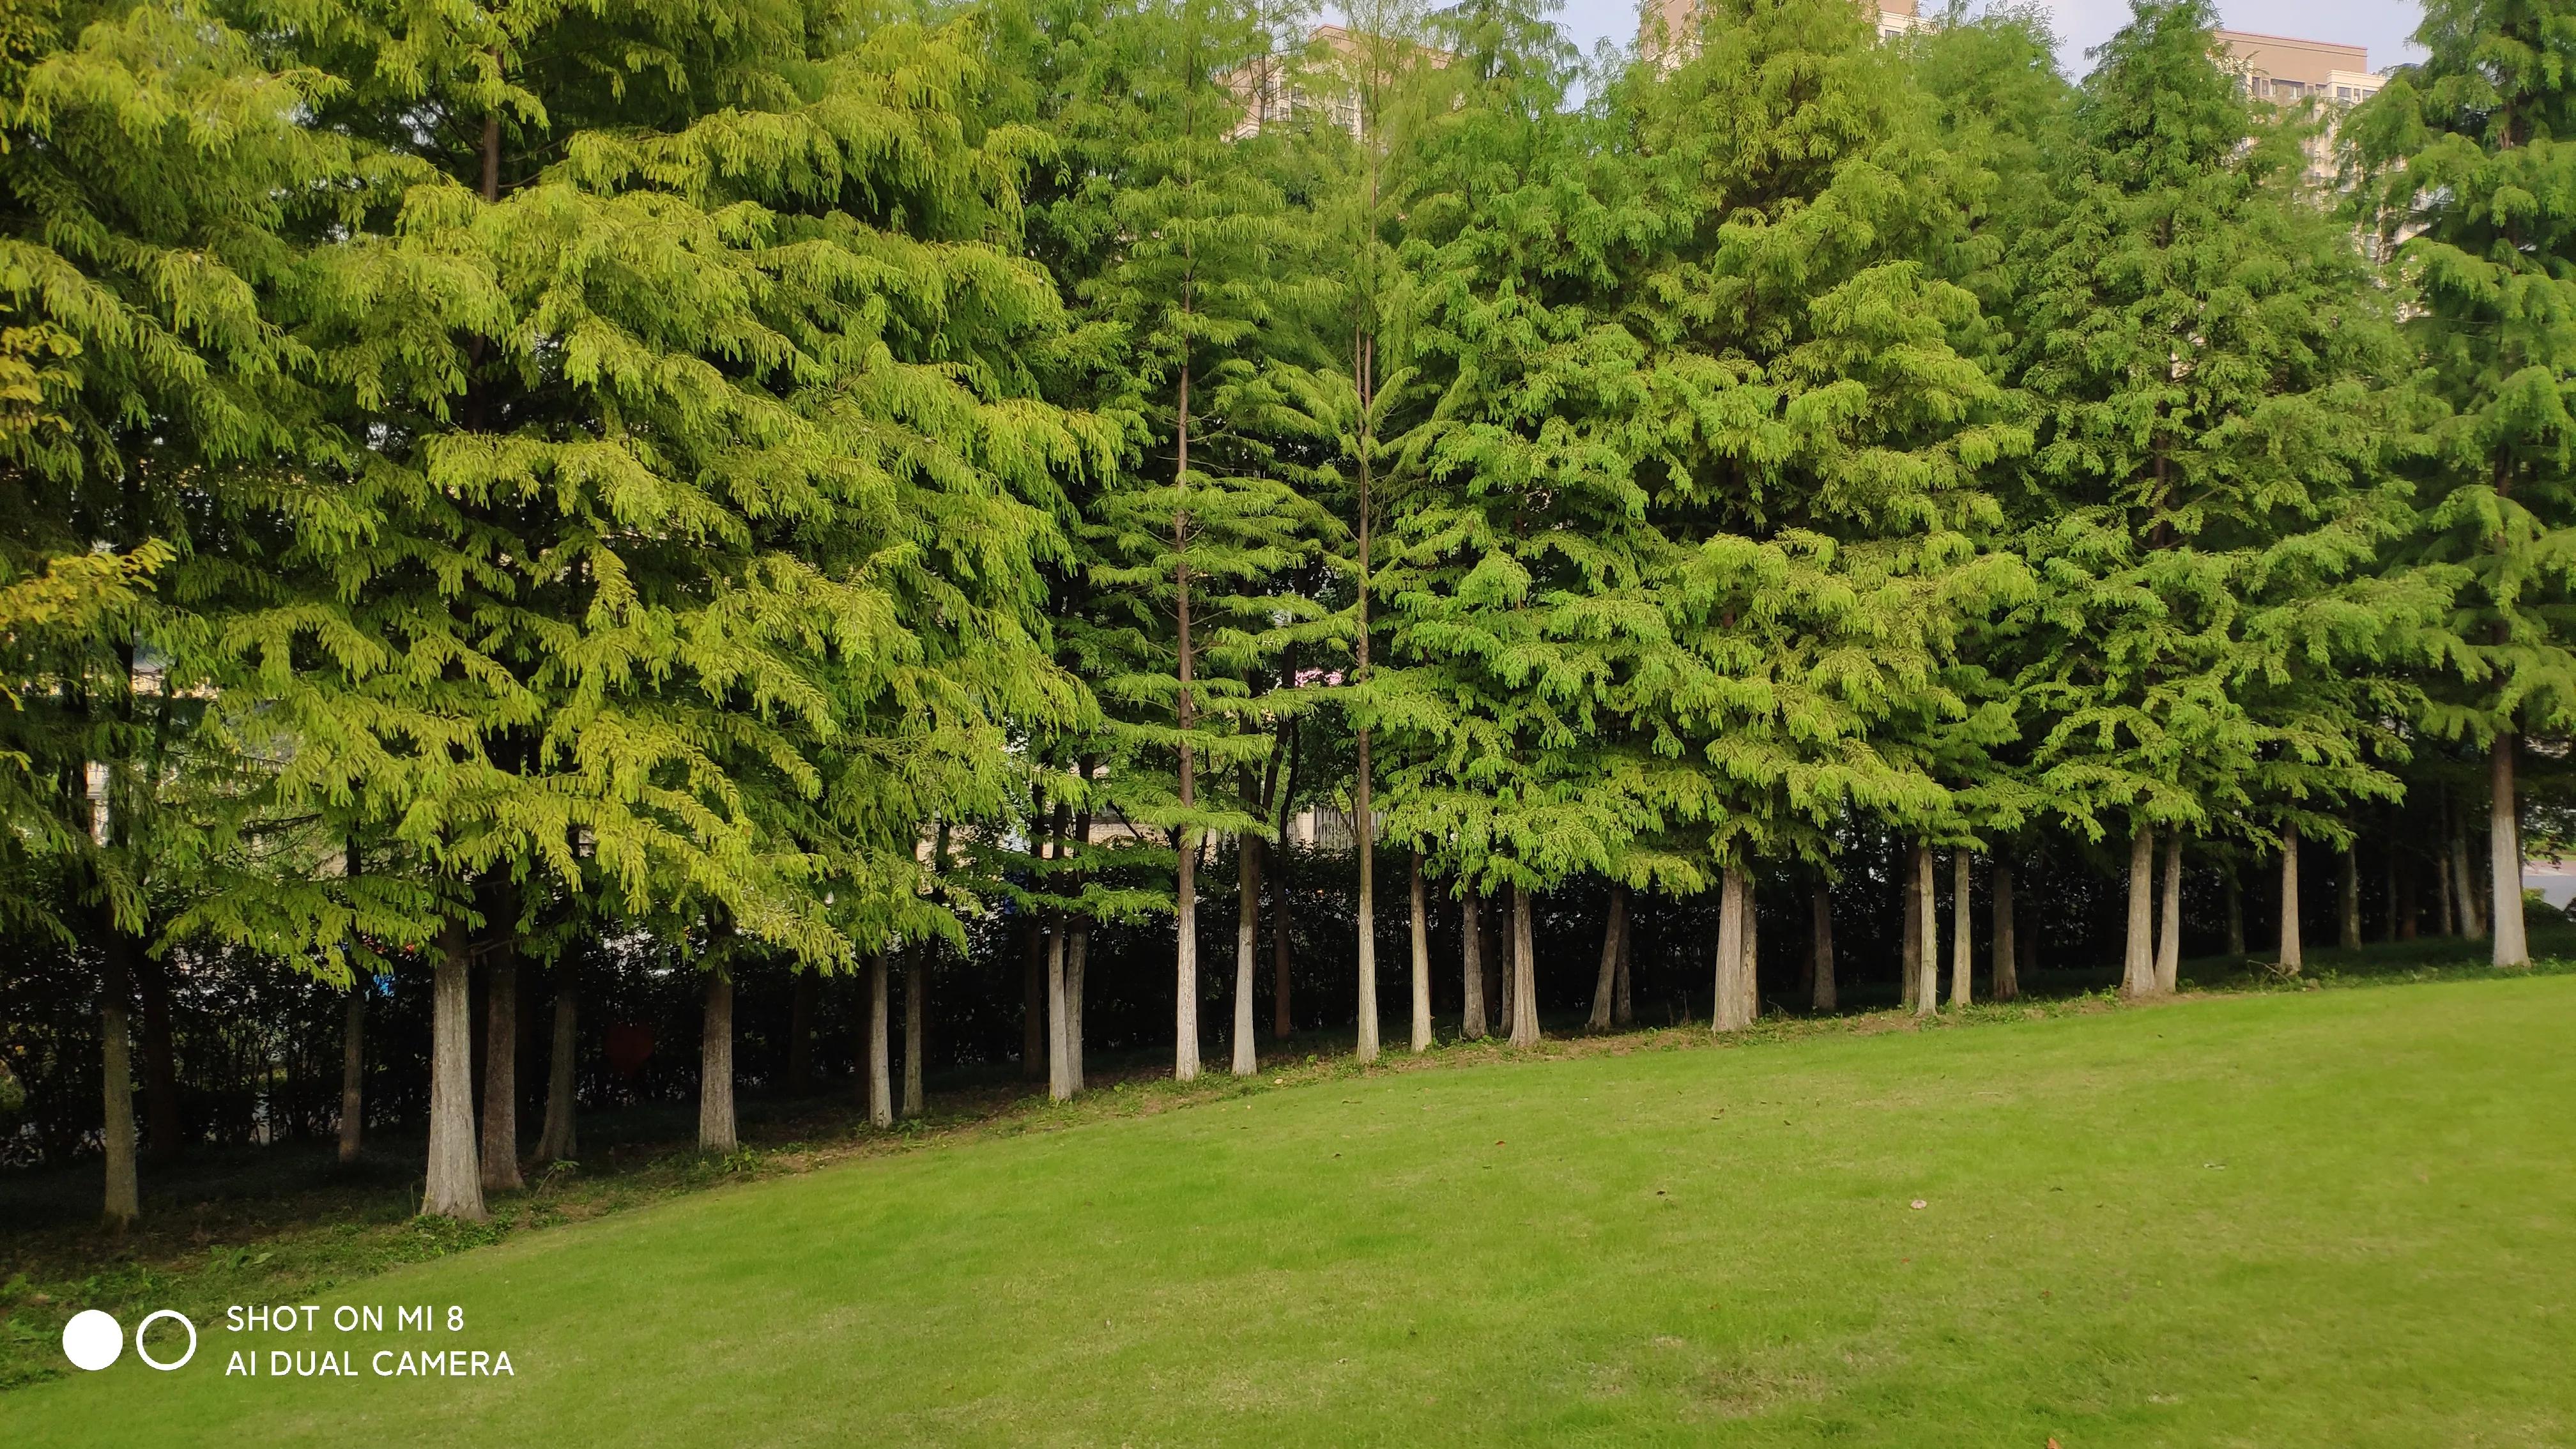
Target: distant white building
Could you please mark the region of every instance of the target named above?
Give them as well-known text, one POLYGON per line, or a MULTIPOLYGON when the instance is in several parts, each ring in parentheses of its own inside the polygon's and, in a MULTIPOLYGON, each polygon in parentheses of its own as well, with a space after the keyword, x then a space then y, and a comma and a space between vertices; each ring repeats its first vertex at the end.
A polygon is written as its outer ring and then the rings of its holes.
POLYGON ((2366 47, 2221 29, 2217 34, 2221 62, 2237 73, 2248 96, 2291 107, 2313 100, 2319 103, 2329 124, 2308 142, 2308 180, 2328 188, 2336 184, 2335 121, 2343 110, 2380 90, 2386 77, 2369 70, 2366 47))
MULTIPOLYGON (((1664 59, 1668 65, 1677 64, 1692 52, 1700 0, 1656 0, 1641 17, 1640 45, 1650 51, 1671 47, 1664 59)), ((1930 18, 1919 15, 1917 0, 1857 0, 1862 8, 1875 11, 1878 34, 1883 40, 1932 25, 1930 18)))

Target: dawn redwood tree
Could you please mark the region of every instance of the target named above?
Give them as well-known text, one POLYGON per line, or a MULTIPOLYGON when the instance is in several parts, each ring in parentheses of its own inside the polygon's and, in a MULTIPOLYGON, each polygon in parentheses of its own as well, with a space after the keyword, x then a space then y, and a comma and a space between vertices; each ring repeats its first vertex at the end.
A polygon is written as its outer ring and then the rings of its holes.
POLYGON ((2488 754, 2492 961, 2502 967, 2529 960, 2523 920, 2520 781, 2524 737, 2564 733, 2576 719, 2576 640, 2569 607, 2576 599, 2576 419, 2576 210, 2565 201, 2576 172, 2576 9, 2561 0, 2431 0, 2415 39, 2428 53, 2349 117, 2344 132, 2359 151, 2362 201, 2411 289, 2406 328, 2446 414, 2430 428, 2417 479, 2423 523, 2407 554, 2457 572, 2461 579, 2446 658, 2423 719, 2434 735, 2481 744, 2488 754))
POLYGON ((2394 668, 2414 656, 2440 596, 2425 570, 2376 568, 2382 550, 2410 524, 2405 492, 2390 480, 2391 443, 2408 421, 2389 302, 2351 236, 2301 184, 2300 118, 2260 115, 2213 56, 2215 13, 2199 0, 2142 0, 2083 88, 2054 225, 2029 234, 2017 263, 2018 381, 2037 410, 2040 435, 2016 503, 2022 546, 2043 587, 2016 619, 2021 705, 2034 716, 2034 776, 2051 810, 2094 839, 2116 829, 2131 845, 2125 993, 2156 994, 2172 976, 2155 943, 2155 845, 2165 838, 2167 891, 2177 889, 2182 834, 2236 833, 2266 844, 2299 834, 2340 844, 2344 803, 2394 788, 2370 754, 2396 746, 2384 723, 2411 708, 2394 668))

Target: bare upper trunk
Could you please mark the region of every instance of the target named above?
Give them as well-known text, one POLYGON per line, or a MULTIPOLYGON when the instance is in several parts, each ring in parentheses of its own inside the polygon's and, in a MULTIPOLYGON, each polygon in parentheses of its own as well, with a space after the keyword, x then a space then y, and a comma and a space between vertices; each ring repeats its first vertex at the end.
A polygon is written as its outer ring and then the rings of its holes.
POLYGON ((2516 735, 2499 733, 2491 749, 2490 850, 2494 921, 2492 962, 2499 966, 2521 966, 2529 961, 2522 901, 2523 854, 2520 839, 2515 765, 2516 735))
POLYGON ((1965 847, 1957 847, 1953 855, 1952 936, 1950 998, 1952 1005, 1963 1007, 1972 1004, 1972 855, 1965 847))
POLYGON ((1410 889, 1411 979, 1412 1014, 1410 1048, 1415 1054, 1427 1051, 1434 1043, 1434 1035, 1431 1011, 1429 924, 1421 851, 1415 848, 1410 855, 1409 881, 1410 889))
POLYGON ((2018 999, 2018 960, 2016 881, 2012 863, 1999 857, 1992 863, 1991 876, 1992 943, 1990 952, 1991 994, 1996 1002, 2009 1002, 2018 999))
POLYGON ((554 999, 545 1118, 535 1156, 539 1163, 578 1161, 577 1108, 578 983, 569 964, 559 969, 559 979, 554 999))
POLYGON ((344 1164, 355 1162, 361 1153, 363 1125, 364 1041, 367 990, 373 979, 361 977, 352 987, 344 1006, 343 1045, 343 1074, 338 1131, 338 1160, 344 1164))
POLYGON ((2347 950, 2357 949, 2362 943, 2362 930, 2359 889, 2359 865, 2356 845, 2347 844, 2341 853, 2338 889, 2338 945, 2347 950))
POLYGON ((2152 994, 2155 982, 2153 936, 2154 906, 2153 877, 2154 855, 2154 832, 2141 823, 2133 835, 2128 885, 2126 946, 2121 991, 2125 996, 2140 997, 2152 994))
POLYGON ((1511 1044, 1516 1047, 1534 1046, 1541 1037, 1535 1006, 1534 971, 1533 904, 1527 887, 1514 886, 1512 907, 1513 917, 1511 1044))
POLYGON ((1076 1093, 1086 1089, 1084 1046, 1084 1010, 1089 928, 1086 922, 1076 921, 1068 946, 1066 973, 1067 1016, 1066 1023, 1066 1044, 1069 1080, 1076 1093))
POLYGON ((1047 962, 1047 1053, 1049 1092, 1052 1101, 1069 1100, 1074 1094, 1071 1077, 1071 1062, 1067 1044, 1067 990, 1066 967, 1070 933, 1060 924, 1051 934, 1047 962))
POLYGON ((422 1213, 477 1222, 486 1216, 477 1162, 474 1128, 470 993, 470 949, 463 921, 451 916, 443 924, 433 978, 429 1145, 422 1213))
POLYGON ((2294 824, 2282 830, 2278 961, 2282 969, 2294 972, 2300 970, 2303 964, 2300 923, 2299 832, 2294 824))
POLYGON ((1613 1012, 1613 1025, 1623 1027, 1634 1023, 1633 991, 1633 945, 1635 934, 1632 920, 1620 933, 1613 1012))
POLYGON ((737 1123, 734 1100, 733 1035, 734 986, 726 972, 719 968, 708 972, 704 992, 699 1137, 698 1146, 702 1153, 729 1154, 738 1148, 737 1123))
POLYGON ((2467 821, 2455 815, 2450 841, 2451 874, 2456 883, 2460 934, 2469 939, 2484 939, 2487 935, 2486 913, 2482 908, 2468 845, 2467 821))
POLYGON ((1918 840, 1909 844, 1900 866, 1899 894, 1900 908, 1900 996, 1902 1009, 1910 1012, 1916 1009, 1923 961, 1927 951, 1923 928, 1923 912, 1918 896, 1927 846, 1918 840))
POLYGON ((1629 889, 1624 883, 1612 886, 1592 1007, 1586 1029, 1597 1032, 1609 1029, 1612 1022, 1618 963, 1627 928, 1629 905, 1629 889))

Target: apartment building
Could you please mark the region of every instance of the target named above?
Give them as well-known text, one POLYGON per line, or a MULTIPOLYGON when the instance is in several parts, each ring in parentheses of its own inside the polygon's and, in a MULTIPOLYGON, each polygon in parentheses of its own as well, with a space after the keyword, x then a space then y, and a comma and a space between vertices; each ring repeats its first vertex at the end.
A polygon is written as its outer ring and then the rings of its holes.
POLYGON ((2379 91, 2386 77, 2369 69, 2366 47, 2222 29, 2217 34, 2221 62, 2236 72, 2249 96, 2289 107, 2315 100, 2325 112, 2327 127, 2309 140, 2307 178, 2320 187, 2335 185, 2334 120, 2343 109, 2379 91))
MULTIPOLYGON (((1659 0, 1645 12, 1641 22, 1640 45, 1651 51, 1669 42, 1674 53, 1666 59, 1674 63, 1689 52, 1699 0, 1659 0)), ((1918 0, 1858 0, 1864 9, 1875 11, 1877 31, 1882 39, 1898 36, 1933 23, 1918 12, 1918 0)))

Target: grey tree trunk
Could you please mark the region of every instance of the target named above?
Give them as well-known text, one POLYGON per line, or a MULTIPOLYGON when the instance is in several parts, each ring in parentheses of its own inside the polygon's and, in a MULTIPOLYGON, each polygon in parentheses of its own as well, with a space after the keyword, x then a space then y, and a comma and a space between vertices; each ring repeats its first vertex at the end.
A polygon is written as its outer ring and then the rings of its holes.
POLYGON ((1612 888, 1592 1007, 1586 1029, 1595 1032, 1608 1030, 1612 1023, 1619 960, 1626 934, 1630 892, 1625 884, 1615 884, 1612 888))
POLYGON ((132 987, 125 943, 128 937, 111 923, 105 947, 101 1007, 105 1174, 102 1217, 105 1225, 119 1233, 139 1222, 138 1134, 135 1113, 128 1000, 132 987))
POLYGON ((1718 1033, 1744 1030, 1753 1023, 1754 1011, 1745 971, 1747 922, 1750 914, 1749 883, 1743 871, 1730 867, 1722 873, 1719 921, 1714 955, 1712 1029, 1718 1033))
POLYGON ((1199 842, 1195 830, 1183 830, 1176 881, 1177 902, 1176 921, 1175 1080, 1194 1081, 1200 1073, 1196 901, 1196 866, 1199 842))
MULTIPOLYGON (((927 974, 925 959, 929 946, 918 946, 907 956, 904 991, 904 1031, 905 1051, 901 1113, 908 1118, 923 1117, 926 1107, 923 1085, 923 1059, 925 1048, 924 998, 927 974)), ((1069 1025, 1068 1044, 1069 1075, 1079 1089, 1079 1036, 1069 1023, 1079 1021, 1073 1011, 1079 1000, 1079 971, 1086 935, 1077 933, 1069 955, 1067 981, 1069 1025)))
POLYGON ((1279 859, 1271 865, 1271 892, 1273 903, 1272 975, 1274 1039, 1285 1042, 1294 1034, 1291 973, 1293 949, 1291 907, 1294 860, 1287 838, 1287 808, 1283 789, 1279 836, 1279 859))
POLYGON ((1754 1017, 1758 1019, 1760 1012, 1758 980, 1759 944, 1758 880, 1747 871, 1743 926, 1743 954, 1741 963, 1743 995, 1754 1017))
POLYGON ((1514 1047, 1534 1046, 1540 1039, 1534 992, 1534 969, 1533 906, 1527 887, 1515 886, 1513 891, 1511 1019, 1512 1025, 1510 1041, 1514 1047))
POLYGON ((338 1160, 344 1164, 356 1162, 361 1152, 363 1127, 364 1041, 367 987, 374 978, 368 977, 353 983, 344 1007, 343 1052, 343 1075, 338 1133, 338 1160))
POLYGON ((1256 966, 1260 913, 1260 843, 1258 835, 1248 831, 1238 836, 1238 915, 1231 1071, 1240 1078, 1258 1074, 1255 1028, 1256 966))
POLYGON ((708 972, 704 995, 699 1136, 699 1151, 709 1154, 730 1154, 739 1146, 734 1098, 733 1039, 734 986, 723 969, 708 972))
POLYGON ((1972 936, 1972 856, 1965 847, 1953 848, 1953 882, 1951 976, 1951 1005, 1961 1007, 1970 1005, 1973 999, 1972 980, 1973 943, 1972 936))
POLYGON ((1481 1039, 1487 1035, 1489 1023, 1485 992, 1485 966, 1482 958, 1483 934, 1483 901, 1480 893, 1471 885, 1461 896, 1461 924, 1463 1001, 1461 1039, 1481 1039))
POLYGON ((1370 798, 1370 765, 1367 730, 1358 734, 1358 768, 1355 780, 1354 824, 1359 871, 1356 931, 1358 957, 1356 1059, 1363 1064, 1377 1061, 1381 1048, 1377 993, 1374 917, 1374 837, 1370 798))
POLYGON ((2491 749, 2490 859, 2494 922, 2492 964, 2499 966, 2517 966, 2529 963, 2522 899, 2522 856, 2515 774, 2516 735, 2500 732, 2491 749))
POLYGON ((561 978, 554 998, 546 1111, 535 1159, 541 1163, 578 1161, 577 1112, 578 986, 568 965, 559 969, 561 978))
POLYGON ((1918 896, 1926 847, 1919 841, 1909 844, 1900 867, 1899 893, 1901 922, 1900 993, 1902 1009, 1910 1012, 1916 1009, 1922 964, 1926 949, 1923 932, 1923 912, 1918 896))
POLYGON ((2281 899, 2278 956, 2279 965, 2285 971, 2296 972, 2304 967, 2300 925, 2299 832, 2294 824, 2282 830, 2282 845, 2280 887, 2281 899))
POLYGON ((2156 964, 2156 989, 2161 994, 2171 994, 2178 990, 2179 953, 2181 921, 2181 888, 2184 846, 2182 832, 2178 829, 2167 835, 2161 892, 2156 964))
POLYGON ((2015 872, 2010 862, 1999 857, 1993 863, 1991 875, 1992 944, 1990 955, 1993 999, 1998 1002, 2011 1002, 2018 998, 2018 966, 2017 913, 2015 872))
POLYGON ((1838 991, 1832 921, 1831 888, 1821 879, 1810 887, 1811 934, 1811 973, 1810 1010, 1827 1014, 1838 1010, 1838 991))
POLYGON ((1077 1093, 1086 1089, 1084 1046, 1084 984, 1087 965, 1088 925, 1077 923, 1068 948, 1066 975, 1067 1010, 1066 1041, 1070 1082, 1077 1093))
POLYGON ((2346 950, 2358 949, 2362 942, 2362 928, 2359 889, 2359 870, 2356 844, 2347 844, 2341 853, 2338 904, 2339 945, 2346 950))
POLYGON ((476 1156, 473 1092, 470 996, 470 950, 463 922, 452 916, 443 923, 433 981, 429 1143, 422 1213, 479 1222, 486 1217, 476 1156))
POLYGON ((1434 1043, 1431 996, 1431 969, 1428 909, 1421 851, 1415 848, 1410 854, 1409 878, 1410 890, 1411 1016, 1410 1049, 1417 1054, 1428 1051, 1434 1043))
POLYGON ((2124 996, 2141 997, 2152 994, 2155 986, 2153 940, 2154 898, 2153 887, 2154 831, 2140 824, 2133 835, 2127 897, 2127 930, 2121 991, 2124 996))
MULTIPOLYGON (((1047 1001, 1046 1005, 1048 1078, 1050 1099, 1058 1101, 1070 1100, 1074 1093, 1071 1081, 1071 1064, 1067 1043, 1067 986, 1066 973, 1069 933, 1061 922, 1050 934, 1047 964, 1047 1001)), ((1238 1042, 1236 1050, 1236 1074, 1242 1076, 1245 1047, 1238 1042)), ((1238 1002, 1238 1017, 1249 1013, 1248 1003, 1238 1002)))
POLYGON ((517 1091, 515 1070, 519 1036, 516 1012, 516 964, 507 945, 500 945, 487 969, 485 1062, 481 1152, 481 1182, 486 1193, 519 1189, 523 1183, 517 1159, 516 1118, 517 1091))
POLYGON ((890 1127, 894 1119, 891 1072, 889 1001, 889 966, 881 950, 869 958, 867 966, 869 1059, 868 1110, 870 1125, 880 1128, 890 1127))
POLYGON ((1919 974, 1916 986, 1914 1010, 1919 1015, 1929 1015, 1936 1011, 1939 999, 1938 928, 1933 854, 1928 842, 1918 846, 1915 887, 1917 908, 1920 913, 1919 938, 1922 943, 1917 964, 1919 974))

